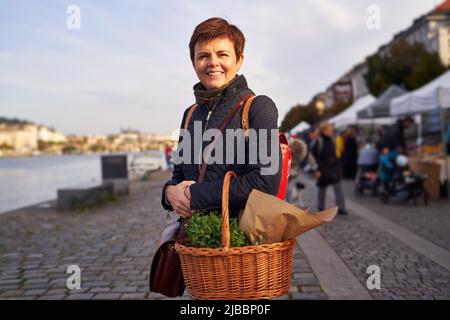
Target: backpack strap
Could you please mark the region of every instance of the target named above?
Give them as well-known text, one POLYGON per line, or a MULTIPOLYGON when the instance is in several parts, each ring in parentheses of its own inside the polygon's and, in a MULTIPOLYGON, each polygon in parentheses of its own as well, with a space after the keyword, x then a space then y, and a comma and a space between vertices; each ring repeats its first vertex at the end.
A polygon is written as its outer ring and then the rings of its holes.
POLYGON ((198 104, 194 104, 190 106, 189 109, 188 114, 187 112, 186 118, 184 124, 184 128, 186 131, 189 124, 190 119, 192 115, 196 108, 197 108, 198 104))
POLYGON ((249 119, 248 121, 249 116, 249 112, 251 105, 252 107, 252 101, 257 97, 255 96, 250 96, 252 97, 248 98, 245 104, 242 115, 242 127, 245 139, 246 138, 247 138, 249 134, 248 135, 249 123, 249 119))

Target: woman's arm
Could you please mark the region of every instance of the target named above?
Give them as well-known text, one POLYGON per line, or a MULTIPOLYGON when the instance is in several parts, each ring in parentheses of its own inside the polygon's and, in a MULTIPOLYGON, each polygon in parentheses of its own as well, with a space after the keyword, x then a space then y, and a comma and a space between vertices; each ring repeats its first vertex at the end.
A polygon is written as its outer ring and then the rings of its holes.
MULTIPOLYGON (((258 96, 254 101, 249 113, 249 118, 250 128, 256 130, 263 129, 267 129, 268 135, 266 152, 270 153, 272 140, 275 139, 277 147, 278 156, 269 154, 270 158, 279 163, 263 165, 258 153, 255 164, 247 164, 247 169, 245 173, 231 180, 230 189, 230 210, 236 210, 243 209, 252 190, 256 189, 269 194, 276 195, 278 191, 281 175, 281 168, 282 162, 278 133, 275 137, 270 134, 270 129, 277 129, 278 111, 273 101, 266 96, 258 96), (276 169, 275 174, 267 175, 262 175, 260 170, 266 167, 272 167, 276 169)), ((191 184, 190 189, 191 200, 190 205, 192 210, 221 208, 222 196, 223 178, 215 181, 191 184)), ((257 150, 252 150, 252 152, 257 152, 257 150)))
MULTIPOLYGON (((170 202, 166 197, 167 193, 167 188, 170 186, 174 186, 180 183, 185 180, 185 178, 183 172, 182 164, 174 164, 174 166, 171 180, 167 181, 163 187, 161 197, 161 203, 164 209, 166 210, 173 211, 174 209, 170 202)), ((184 122, 189 108, 184 112, 180 128, 184 128, 184 122)), ((177 149, 178 148, 180 147, 182 139, 181 135, 179 136, 178 145, 177 149)))

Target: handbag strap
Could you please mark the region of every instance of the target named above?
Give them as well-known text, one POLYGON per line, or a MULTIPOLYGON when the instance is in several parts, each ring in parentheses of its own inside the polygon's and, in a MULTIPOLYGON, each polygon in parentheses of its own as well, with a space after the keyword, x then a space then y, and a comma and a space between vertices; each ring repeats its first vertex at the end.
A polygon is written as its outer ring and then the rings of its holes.
POLYGON ((243 110, 242 119, 242 127, 245 139, 246 138, 248 138, 249 132, 248 134, 249 126, 249 119, 248 121, 249 115, 249 111, 252 105, 253 100, 257 97, 255 96, 251 96, 246 102, 243 110))
MULTIPOLYGON (((246 95, 238 102, 237 102, 224 119, 220 127, 219 128, 219 133, 214 136, 213 139, 212 143, 208 146, 208 150, 212 150, 214 147, 219 136, 219 135, 223 134, 223 130, 234 115, 246 102, 249 99, 254 95, 246 95)), ((200 173, 199 177, 198 182, 199 183, 203 182, 205 176, 207 164, 206 159, 203 161, 200 169, 200 173)))
POLYGON ((187 112, 186 118, 184 124, 184 128, 186 131, 189 124, 190 120, 190 119, 192 115, 196 108, 197 108, 198 104, 194 104, 190 106, 189 109, 188 114, 187 112))

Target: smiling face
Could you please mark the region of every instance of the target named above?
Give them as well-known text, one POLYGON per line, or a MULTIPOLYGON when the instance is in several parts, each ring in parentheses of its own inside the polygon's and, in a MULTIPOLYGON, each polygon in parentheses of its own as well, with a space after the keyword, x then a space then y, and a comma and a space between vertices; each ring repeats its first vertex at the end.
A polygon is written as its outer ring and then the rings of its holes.
POLYGON ((243 60, 243 55, 237 59, 233 43, 226 37, 214 39, 208 42, 200 42, 195 45, 194 64, 194 68, 199 80, 208 90, 220 88, 232 80, 233 80, 241 65, 243 60))

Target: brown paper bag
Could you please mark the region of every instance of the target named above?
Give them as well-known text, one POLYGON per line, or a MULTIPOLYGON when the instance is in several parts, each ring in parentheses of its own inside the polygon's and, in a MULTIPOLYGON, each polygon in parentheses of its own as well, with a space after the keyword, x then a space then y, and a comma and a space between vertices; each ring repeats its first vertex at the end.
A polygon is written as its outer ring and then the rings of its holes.
POLYGON ((332 208, 313 214, 312 214, 276 197, 254 189, 250 195, 243 213, 240 220, 240 227, 249 238, 252 244, 259 244, 280 242, 294 238, 299 235, 319 226, 324 223, 330 222, 336 215, 338 208, 332 208))

